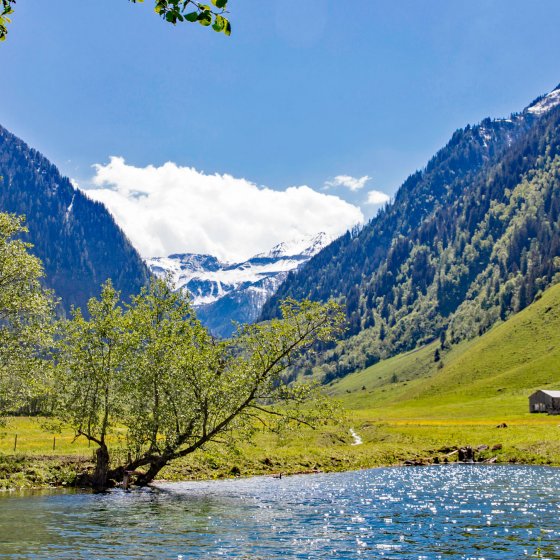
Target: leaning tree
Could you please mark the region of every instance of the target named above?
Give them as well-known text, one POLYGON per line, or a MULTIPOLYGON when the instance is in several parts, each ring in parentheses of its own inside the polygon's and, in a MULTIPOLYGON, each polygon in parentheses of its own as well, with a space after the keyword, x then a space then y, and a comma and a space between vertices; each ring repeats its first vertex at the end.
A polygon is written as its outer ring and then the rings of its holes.
POLYGON ((298 354, 312 347, 315 342, 329 340, 336 336, 344 317, 337 304, 287 301, 282 305, 282 318, 261 324, 242 327, 232 339, 220 341, 213 338, 196 317, 186 294, 175 290, 167 280, 157 279, 123 310, 117 303, 118 296, 109 284, 105 286, 100 300, 90 300, 88 320, 78 312, 62 331, 58 359, 58 384, 62 389, 58 399, 59 416, 74 428, 77 436, 83 436, 98 445, 96 470, 92 485, 99 490, 123 478, 126 471, 139 471, 137 482, 141 485, 149 484, 168 463, 188 455, 211 443, 228 444, 237 436, 248 437, 258 424, 267 424, 272 417, 275 421, 313 424, 319 417, 328 415, 328 408, 313 406, 310 400, 319 398, 310 385, 284 383, 284 374, 298 354), (128 449, 129 459, 109 469, 109 440, 118 436, 128 449))

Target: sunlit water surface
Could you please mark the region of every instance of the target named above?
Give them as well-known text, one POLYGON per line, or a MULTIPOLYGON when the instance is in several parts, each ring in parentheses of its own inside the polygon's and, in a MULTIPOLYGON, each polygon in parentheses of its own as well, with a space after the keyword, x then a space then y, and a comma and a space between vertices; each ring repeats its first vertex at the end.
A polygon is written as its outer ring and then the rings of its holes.
POLYGON ((107 494, 63 493, 0 496, 0 558, 66 559, 151 558, 155 559, 228 558, 270 559, 279 558, 340 558, 479 559, 560 558, 560 471, 548 467, 455 466, 378 469, 349 473, 286 477, 280 480, 266 477, 212 482, 194 482, 159 485, 157 489, 130 492, 114 491, 107 494))

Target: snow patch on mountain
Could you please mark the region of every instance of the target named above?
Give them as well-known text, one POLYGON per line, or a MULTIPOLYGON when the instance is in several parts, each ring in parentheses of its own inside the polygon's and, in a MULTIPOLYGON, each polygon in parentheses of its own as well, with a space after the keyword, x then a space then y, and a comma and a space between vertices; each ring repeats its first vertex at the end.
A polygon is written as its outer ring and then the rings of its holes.
POLYGON ((527 112, 532 114, 536 116, 541 116, 560 104, 560 86, 547 95, 539 99, 527 108, 527 112))

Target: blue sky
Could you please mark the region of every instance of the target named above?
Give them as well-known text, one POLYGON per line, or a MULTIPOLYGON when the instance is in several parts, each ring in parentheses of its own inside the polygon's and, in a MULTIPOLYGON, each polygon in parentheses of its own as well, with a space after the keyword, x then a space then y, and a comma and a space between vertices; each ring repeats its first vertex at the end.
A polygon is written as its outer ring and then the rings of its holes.
MULTIPOLYGON (((303 184, 318 192, 336 196, 360 208, 366 218, 374 214, 376 206, 364 204, 371 189, 393 194, 408 174, 421 167, 447 141, 455 129, 490 116, 502 116, 521 109, 538 95, 552 90, 560 81, 560 2, 556 0, 523 1, 517 0, 355 0, 351 2, 324 0, 229 0, 233 33, 230 38, 192 24, 173 27, 156 18, 151 0, 135 6, 124 0, 20 0, 6 44, 0 45, 0 123, 48 156, 62 171, 86 187, 94 180, 93 164, 110 165, 110 156, 122 157, 130 168, 160 167, 167 161, 208 174, 227 174, 279 191, 303 184), (343 186, 325 188, 325 183, 340 175, 370 178, 364 188, 352 190, 343 186)), ((98 178, 96 186, 115 189, 114 178, 105 183, 98 178)))

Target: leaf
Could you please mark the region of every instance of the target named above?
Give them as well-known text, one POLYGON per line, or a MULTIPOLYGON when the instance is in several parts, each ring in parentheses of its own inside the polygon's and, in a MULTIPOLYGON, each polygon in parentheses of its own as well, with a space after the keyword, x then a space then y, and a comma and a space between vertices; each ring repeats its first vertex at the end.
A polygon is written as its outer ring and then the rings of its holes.
POLYGON ((185 19, 190 22, 196 22, 198 18, 199 14, 195 11, 196 12, 191 12, 185 15, 185 19))
POLYGON ((230 36, 231 34, 231 25, 229 21, 225 18, 224 17, 225 22, 225 26, 223 32, 226 34, 224 35, 230 36))
POLYGON ((211 0, 214 6, 215 6, 220 9, 224 9, 226 7, 227 3, 228 0, 211 0))
POLYGON ((212 17, 210 12, 208 11, 204 11, 198 15, 198 21, 201 25, 205 26, 209 26, 212 22, 212 17))
POLYGON ((215 21, 212 27, 217 32, 221 32, 224 30, 225 24, 225 20, 222 16, 218 15, 217 15, 215 19, 215 21))

